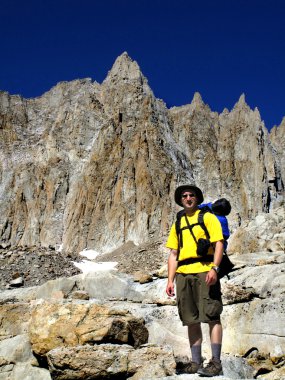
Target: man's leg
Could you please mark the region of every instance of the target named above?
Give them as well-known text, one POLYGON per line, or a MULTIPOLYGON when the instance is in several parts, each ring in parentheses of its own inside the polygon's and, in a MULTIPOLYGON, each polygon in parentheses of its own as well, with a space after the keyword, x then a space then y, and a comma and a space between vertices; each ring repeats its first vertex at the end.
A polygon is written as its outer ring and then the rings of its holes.
POLYGON ((222 327, 221 322, 210 322, 209 325, 212 354, 212 358, 220 362, 221 355, 222 335, 222 327))
POLYGON ((182 371, 180 372, 185 373, 192 374, 197 373, 197 372, 201 367, 202 358, 201 355, 202 333, 201 327, 200 323, 193 323, 195 324, 188 325, 188 334, 191 352, 191 362, 187 363, 181 367, 182 371))
POLYGON ((201 353, 202 335, 201 324, 197 323, 192 325, 188 326, 188 334, 191 351, 192 359, 192 361, 200 365, 202 360, 201 353))
POLYGON ((221 322, 217 321, 215 322, 209 322, 210 335, 212 354, 212 358, 207 365, 207 366, 198 370, 198 373, 203 376, 210 377, 221 375, 223 374, 222 366, 221 361, 221 356, 222 334, 222 327, 221 322))
POLYGON ((177 302, 179 313, 180 318, 183 324, 188 327, 188 334, 192 358, 191 362, 186 364, 187 365, 182 365, 182 372, 185 373, 192 374, 196 373, 201 366, 201 353, 202 333, 200 323, 198 318, 199 312, 197 306, 197 293, 200 293, 196 289, 199 285, 199 280, 198 275, 193 274, 183 275, 178 273, 176 276, 176 284, 177 302))

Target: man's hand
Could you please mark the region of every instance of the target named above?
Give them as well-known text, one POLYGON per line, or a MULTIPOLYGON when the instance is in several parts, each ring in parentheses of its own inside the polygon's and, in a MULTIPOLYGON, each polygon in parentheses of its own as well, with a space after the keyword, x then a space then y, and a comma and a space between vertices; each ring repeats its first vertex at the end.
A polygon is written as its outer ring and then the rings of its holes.
POLYGON ((170 280, 167 284, 166 291, 167 295, 171 297, 175 296, 174 290, 174 286, 173 282, 170 282, 170 280))
POLYGON ((209 286, 214 285, 217 281, 218 277, 216 271, 213 269, 212 269, 207 273, 206 280, 206 284, 209 286))

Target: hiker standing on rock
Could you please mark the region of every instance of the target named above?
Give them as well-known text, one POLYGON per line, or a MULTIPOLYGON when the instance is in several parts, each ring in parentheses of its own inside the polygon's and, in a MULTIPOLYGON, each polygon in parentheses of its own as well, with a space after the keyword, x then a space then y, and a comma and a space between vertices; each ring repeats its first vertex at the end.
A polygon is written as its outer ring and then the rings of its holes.
POLYGON ((221 356, 222 328, 220 317, 223 307, 221 298, 220 283, 218 276, 219 268, 223 255, 223 237, 221 225, 216 216, 208 212, 204 214, 202 225, 199 216, 198 205, 202 203, 204 198, 201 190, 193 185, 184 185, 178 187, 175 192, 175 203, 184 208, 184 212, 180 215, 179 222, 174 223, 171 229, 166 246, 171 249, 168 261, 168 280, 166 292, 170 297, 174 296, 174 279, 176 280, 177 302, 179 315, 183 325, 188 326, 188 335, 191 349, 192 361, 185 366, 184 373, 195 373, 209 377, 222 374, 221 356), (201 322, 209 324, 212 358, 207 365, 203 368, 201 351, 202 337, 201 322))

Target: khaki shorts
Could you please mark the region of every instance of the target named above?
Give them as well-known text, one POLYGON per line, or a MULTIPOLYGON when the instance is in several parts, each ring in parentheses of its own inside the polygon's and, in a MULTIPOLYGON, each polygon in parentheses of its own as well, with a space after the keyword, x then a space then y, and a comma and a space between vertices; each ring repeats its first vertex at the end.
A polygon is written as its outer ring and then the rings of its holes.
POLYGON ((216 284, 209 287, 205 281, 207 272, 203 273, 193 274, 183 274, 177 273, 176 276, 177 298, 178 309, 179 315, 183 325, 190 325, 201 322, 207 323, 215 321, 220 321, 220 314, 222 313, 223 307, 221 297, 220 283, 218 279, 216 284))

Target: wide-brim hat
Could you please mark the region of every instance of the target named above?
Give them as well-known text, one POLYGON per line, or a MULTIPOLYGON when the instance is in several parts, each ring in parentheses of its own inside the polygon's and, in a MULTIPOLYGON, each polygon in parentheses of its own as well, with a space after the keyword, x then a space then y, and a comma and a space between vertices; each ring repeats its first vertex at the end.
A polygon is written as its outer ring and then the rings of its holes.
POLYGON ((198 204, 200 204, 202 203, 204 199, 202 191, 197 187, 194 185, 182 185, 176 188, 174 196, 175 201, 179 206, 183 207, 181 200, 182 194, 184 191, 189 190, 193 191, 196 195, 198 200, 198 204))

